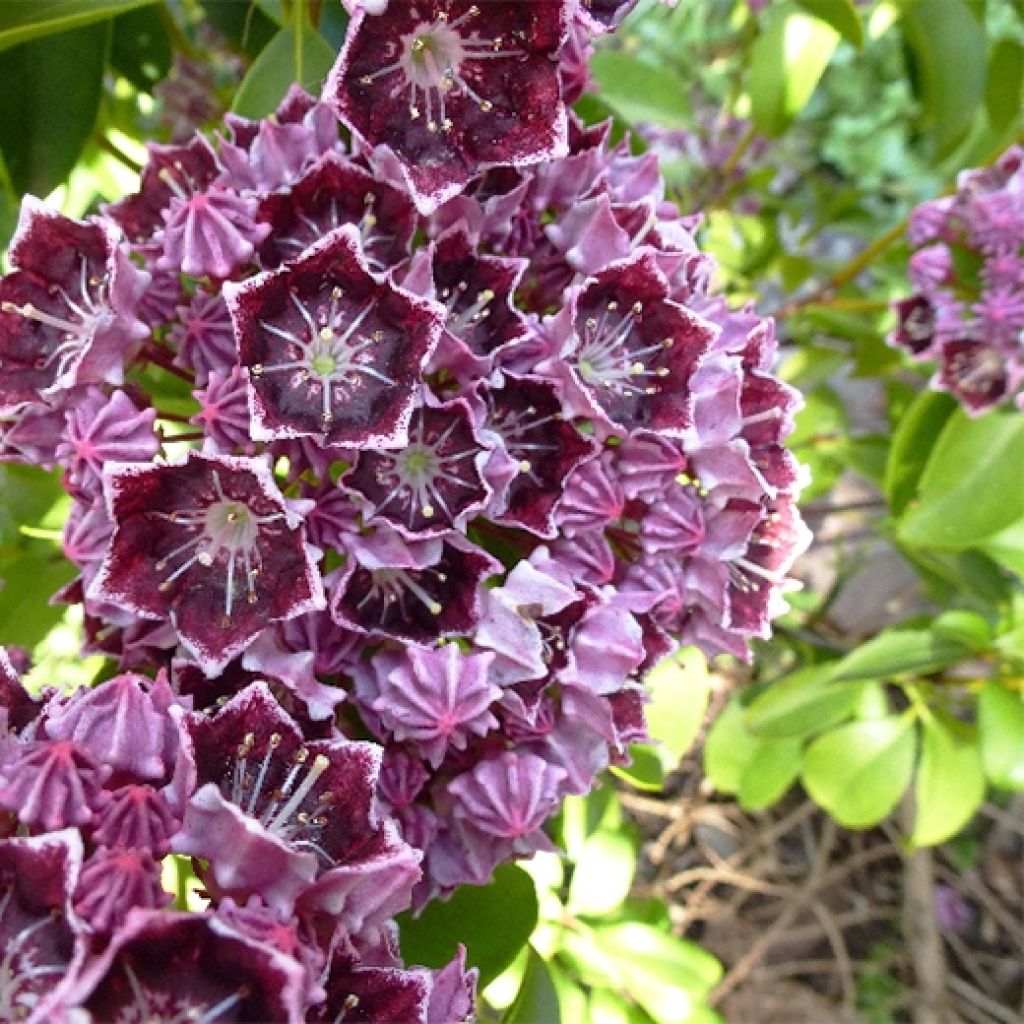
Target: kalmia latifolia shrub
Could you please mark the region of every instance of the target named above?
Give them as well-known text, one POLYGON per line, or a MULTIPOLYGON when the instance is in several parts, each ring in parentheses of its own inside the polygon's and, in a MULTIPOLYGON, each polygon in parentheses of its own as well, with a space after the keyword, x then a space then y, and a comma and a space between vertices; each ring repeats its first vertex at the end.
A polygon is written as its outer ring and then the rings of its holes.
POLYGON ((961 173, 955 194, 923 204, 911 216, 908 235, 914 250, 910 263, 910 278, 917 292, 896 304, 898 326, 889 341, 916 359, 939 362, 931 386, 954 395, 970 415, 978 415, 996 405, 1014 403, 1024 411, 1024 248, 1024 149, 1015 145, 990 167, 961 173))
POLYGON ((645 738, 643 675, 679 643, 742 656, 782 606, 788 568, 807 539, 793 502, 802 475, 783 446, 798 397, 773 375, 773 323, 710 294, 714 266, 694 240, 698 221, 667 202, 656 158, 609 142, 609 125, 585 126, 571 112, 590 35, 615 23, 626 3, 418 1, 353 12, 348 38, 319 101, 294 89, 274 116, 258 123, 230 116, 215 138, 150 148, 139 192, 79 223, 26 199, 0 290, 0 407, 4 458, 62 470, 73 504, 63 548, 80 573, 60 597, 84 605, 88 652, 107 655, 117 673, 87 691, 27 693, 10 658, 2 658, 0 926, 4 952, 4 1020, 461 1021, 473 1015, 474 975, 459 958, 441 972, 402 966, 392 918, 549 845, 542 828, 566 795, 587 793, 597 774, 645 738), (190 857, 209 901, 207 910, 169 909, 159 870, 169 853, 190 857))

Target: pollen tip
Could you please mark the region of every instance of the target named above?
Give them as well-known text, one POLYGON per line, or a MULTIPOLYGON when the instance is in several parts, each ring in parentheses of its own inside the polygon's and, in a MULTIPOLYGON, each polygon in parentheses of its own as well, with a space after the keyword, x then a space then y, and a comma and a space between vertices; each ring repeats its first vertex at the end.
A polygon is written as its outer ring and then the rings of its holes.
POLYGON ((421 511, 422 515, 426 518, 431 518, 435 515, 435 511, 432 505, 426 504, 422 506, 421 511))
POLYGON ((428 607, 431 614, 435 615, 439 615, 442 610, 442 605, 436 601, 430 603, 428 607))

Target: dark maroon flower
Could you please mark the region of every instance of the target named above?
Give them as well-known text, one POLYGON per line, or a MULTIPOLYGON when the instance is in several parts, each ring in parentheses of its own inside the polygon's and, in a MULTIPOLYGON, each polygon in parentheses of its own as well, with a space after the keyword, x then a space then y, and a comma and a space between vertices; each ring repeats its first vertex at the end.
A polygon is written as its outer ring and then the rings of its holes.
POLYGON ((369 16, 361 9, 353 16, 346 43, 324 89, 324 97, 349 127, 371 147, 385 143, 398 154, 418 204, 426 213, 458 192, 464 184, 489 166, 526 164, 559 154, 565 149, 566 121, 555 58, 567 31, 567 5, 564 0, 471 3, 466 0, 422 0, 418 4, 392 3, 381 15, 369 16))
POLYGON ((372 550, 366 538, 343 570, 331 606, 335 622, 359 631, 419 643, 429 643, 443 636, 465 635, 471 631, 480 615, 482 581, 500 569, 500 564, 484 552, 438 539, 424 541, 408 546, 397 544, 388 552, 372 550))
POLYGON ((23 403, 84 383, 121 382, 125 357, 131 347, 148 335, 148 329, 136 316, 135 307, 150 278, 130 261, 115 229, 108 224, 75 222, 49 209, 29 195, 23 201, 21 216, 10 250, 10 261, 18 269, 0 282, 0 410, 11 410, 23 403))
POLYGON ((913 355, 918 356, 926 352, 933 344, 935 333, 935 310, 930 301, 923 295, 916 295, 895 303, 898 325, 891 338, 892 342, 905 349, 913 355))
POLYGON ((636 4, 637 0, 579 0, 578 15, 587 27, 593 31, 602 32, 611 30, 618 26, 623 19, 636 4))
POLYGON ((473 429, 468 407, 460 400, 437 407, 421 407, 413 414, 408 445, 399 451, 365 451, 360 453, 354 469, 344 479, 344 485, 365 498, 364 514, 386 519, 409 536, 434 536, 456 529, 464 531, 468 518, 480 510, 487 501, 489 490, 480 475, 479 463, 487 455, 473 429))
POLYGON ((305 741, 297 726, 271 696, 265 684, 256 683, 239 693, 211 718, 196 713, 185 718, 186 750, 199 787, 187 803, 182 829, 174 841, 174 851, 208 859, 213 880, 223 893, 243 897, 257 893, 266 903, 288 914, 297 898, 319 877, 328 886, 336 872, 359 874, 372 891, 376 875, 377 897, 360 894, 363 906, 346 908, 360 926, 369 898, 396 898, 401 905, 401 888, 410 889, 418 875, 413 852, 398 839, 392 824, 377 817, 374 796, 381 751, 371 744, 342 741, 305 741))
POLYGON ((326 1000, 312 1009, 307 1019, 312 1024, 426 1024, 431 982, 430 974, 424 970, 405 970, 395 967, 362 967, 349 956, 339 952, 335 956, 325 980, 326 1000))
POLYGON ((577 467, 595 452, 594 442, 584 437, 561 413, 561 406, 552 384, 539 379, 506 375, 502 389, 488 389, 485 393, 488 411, 483 430, 496 434, 501 440, 501 454, 506 457, 511 472, 498 521, 511 523, 544 537, 554 537, 556 529, 552 516, 553 509, 563 493, 565 482, 577 467))
POLYGON ((446 332, 475 356, 492 358, 530 333, 526 320, 513 305, 513 296, 527 265, 525 260, 502 259, 494 256, 478 255, 464 227, 460 225, 448 232, 435 242, 432 252, 432 273, 435 297, 447 307, 446 332))
POLYGON ((136 909, 113 937, 98 967, 89 972, 88 981, 76 993, 81 1006, 91 1014, 91 1020, 143 1024, 156 1020, 210 1022, 227 1021, 292 1024, 303 1024, 304 975, 300 964, 272 947, 246 938, 212 916, 136 909))
POLYGON ((107 555, 89 590, 90 599, 110 602, 145 618, 170 620, 184 644, 207 673, 216 674, 269 624, 325 606, 322 586, 311 552, 303 538, 298 514, 288 509, 266 465, 260 460, 192 454, 183 464, 166 466, 121 465, 108 471, 106 479, 107 506, 116 527, 107 555))
POLYGON ((228 283, 224 290, 237 333, 241 365, 248 367, 252 392, 253 435, 262 440, 308 436, 336 445, 397 447, 403 445, 422 369, 437 342, 444 311, 433 303, 397 289, 370 274, 361 254, 357 228, 345 225, 291 263, 238 284, 228 283))
POLYGON ((82 843, 77 831, 67 831, 28 839, 19 838, 0 841, 0 946, 3 952, 0 965, 0 1020, 30 1024, 45 1024, 58 1018, 49 1012, 66 987, 74 981, 85 950, 76 939, 70 900, 77 883, 82 859, 82 843))
POLYGON ((303 251, 337 228, 350 223, 357 228, 366 262, 376 272, 396 264, 407 255, 416 220, 416 214, 409 197, 333 152, 327 154, 287 192, 271 193, 262 202, 259 215, 273 226, 273 231, 261 249, 261 258, 265 266, 274 266, 286 259, 295 259, 303 251))
POLYGON ((966 338, 944 342, 940 351, 941 366, 937 375, 943 389, 956 396, 965 406, 971 414, 977 414, 997 404, 1006 395, 1009 384, 1007 373, 1009 361, 1001 350, 982 341, 966 338))
POLYGON ((552 335, 560 342, 557 356, 539 365, 537 371, 561 379, 566 387, 565 408, 574 415, 599 417, 613 430, 653 429, 670 436, 680 436, 692 421, 691 377, 718 333, 713 325, 668 298, 668 283, 658 268, 653 250, 643 250, 636 256, 605 269, 579 291, 551 323, 552 335))

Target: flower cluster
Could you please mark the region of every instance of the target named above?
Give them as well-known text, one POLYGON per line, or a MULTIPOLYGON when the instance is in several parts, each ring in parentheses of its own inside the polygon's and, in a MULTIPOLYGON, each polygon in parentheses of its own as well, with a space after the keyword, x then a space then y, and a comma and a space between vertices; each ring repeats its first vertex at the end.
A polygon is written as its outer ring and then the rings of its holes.
POLYGON ((62 860, 64 883, 44 898, 15 889, 5 927, 33 1021, 57 1006, 82 1006, 101 1019, 183 1013, 204 1019, 460 1021, 470 1010, 471 978, 458 960, 440 973, 400 967, 389 919, 548 844, 541 827, 567 794, 587 793, 599 772, 645 736, 643 675, 679 642, 742 656, 782 606, 788 568, 808 539, 794 505, 802 474, 783 445, 799 396, 773 376, 773 323, 709 293, 714 266, 693 237, 698 222, 668 202, 655 155, 638 156, 571 112, 585 39, 618 23, 629 2, 417 0, 417 4, 355 4, 347 39, 319 101, 293 89, 273 118, 255 122, 229 116, 217 139, 151 147, 138 192, 80 224, 27 199, 0 287, 0 456, 61 469, 74 504, 63 545, 80 574, 61 596, 84 605, 88 650, 110 656, 120 674, 87 692, 31 699, 8 672, 0 805, 13 817, 5 854, 27 865, 62 860), (164 910, 157 865, 168 853, 192 858, 210 906, 197 914, 164 910), (56 987, 35 971, 57 962, 66 980, 56 987), (170 974, 160 949, 182 950, 170 974))
POLYGON ((930 384, 935 389, 952 393, 972 416, 1009 401, 1024 409, 1024 149, 1015 145, 990 167, 962 173, 956 193, 921 205, 911 216, 908 237, 915 250, 910 261, 910 279, 917 292, 896 304, 898 325, 889 340, 918 360, 937 360, 940 365, 930 384))

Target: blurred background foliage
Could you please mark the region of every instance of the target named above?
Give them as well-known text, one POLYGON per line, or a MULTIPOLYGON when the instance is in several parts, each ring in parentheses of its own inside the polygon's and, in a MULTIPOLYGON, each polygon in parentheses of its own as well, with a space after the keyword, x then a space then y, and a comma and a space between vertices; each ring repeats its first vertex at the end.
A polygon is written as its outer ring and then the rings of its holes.
MULTIPOLYGON (((674 200, 684 213, 703 212, 700 240, 721 261, 721 285, 733 300, 778 316, 785 377, 806 395, 792 446, 811 473, 804 500, 818 540, 798 573, 806 583, 772 641, 759 645, 751 667, 706 664, 692 651, 673 657, 654 673, 651 718, 659 747, 642 748, 591 797, 567 801, 553 837, 565 852, 500 870, 492 886, 461 892, 402 927, 407 959, 441 966, 461 940, 482 972, 487 1021, 700 1024, 715 1021, 731 977, 662 899, 637 899, 636 868, 652 837, 625 813, 623 801, 642 793, 670 804, 680 758, 698 742, 706 778, 702 791, 758 815, 802 791, 842 829, 863 830, 894 822, 908 869, 923 849, 959 835, 967 872, 979 805, 1012 815, 1024 784, 1024 416, 1005 409, 971 420, 947 397, 926 390, 927 373, 886 345, 893 300, 908 295, 906 219, 914 205, 952 190, 959 171, 989 162, 1021 136, 1024 29, 1023 0, 770 0, 682 0, 673 8, 642 0, 621 31, 598 42, 593 85, 577 109, 591 123, 609 118, 634 151, 657 150, 674 200)), ((343 39, 346 17, 336 0, 4 0, 0 19, 0 244, 11 237, 21 195, 31 192, 77 217, 134 189, 146 142, 179 140, 195 126, 214 131, 228 109, 253 118, 270 113, 294 80, 315 92, 343 39)), ((24 466, 0 465, 0 642, 25 647, 36 662, 31 679, 76 687, 95 677, 103 663, 74 654, 81 625, 48 599, 73 576, 58 547, 66 503, 58 478, 24 466)), ((905 1021, 905 987, 883 942, 858 969, 852 997, 862 1021, 905 1021)), ((988 1021, 1017 1019, 988 995, 988 1021)))

